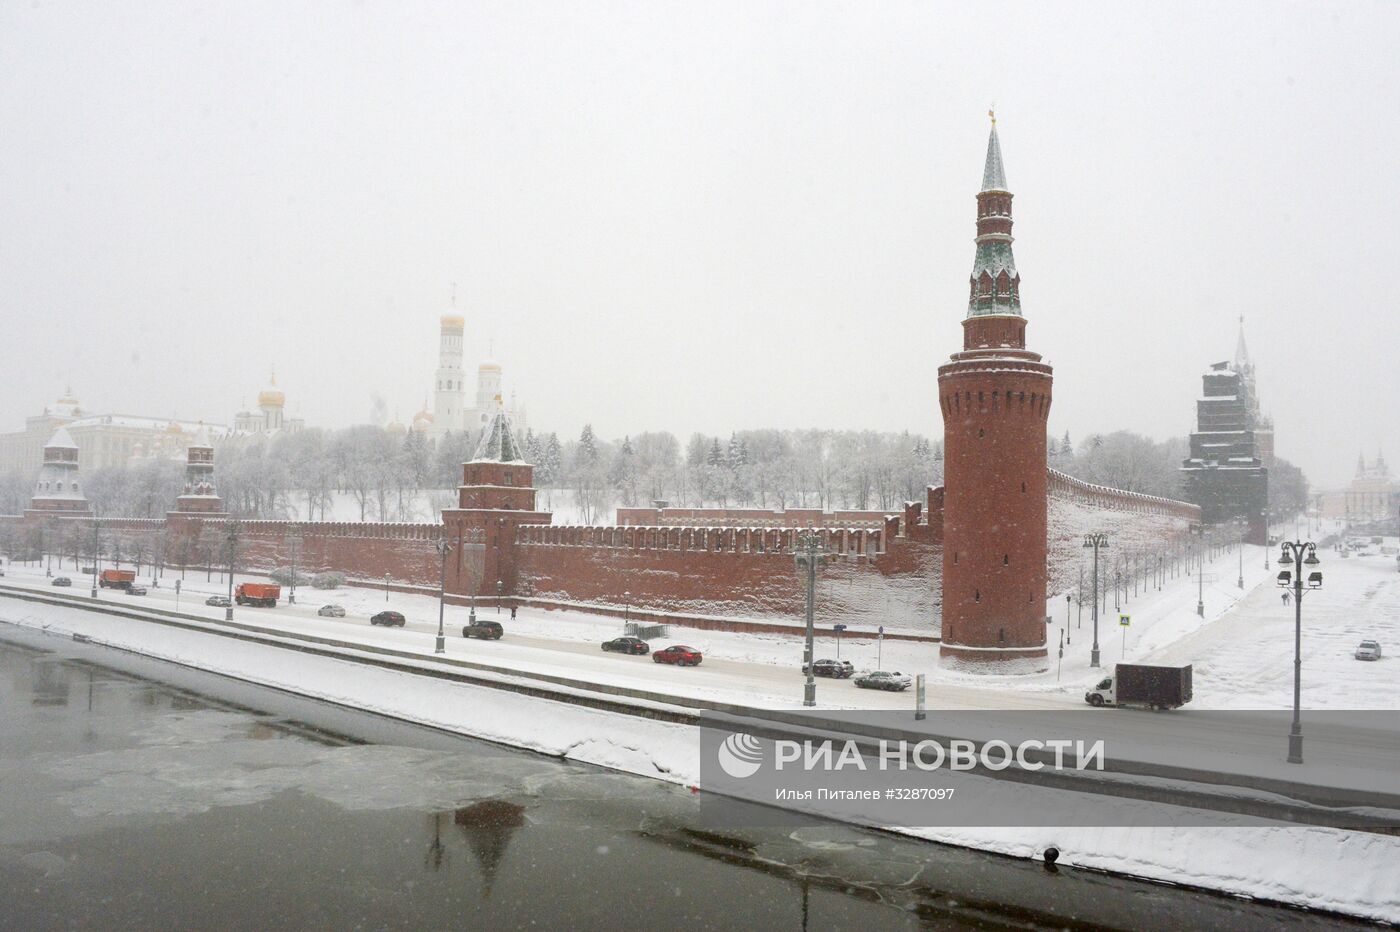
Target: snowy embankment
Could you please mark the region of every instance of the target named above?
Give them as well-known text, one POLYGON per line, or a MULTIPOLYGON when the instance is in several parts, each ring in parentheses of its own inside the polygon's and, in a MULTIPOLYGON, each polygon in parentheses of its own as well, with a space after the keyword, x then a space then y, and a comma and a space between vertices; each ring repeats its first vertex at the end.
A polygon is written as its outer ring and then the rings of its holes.
MULTIPOLYGON (((0 604, 0 619, 57 634, 80 634, 97 642, 336 703, 472 736, 685 785, 700 781, 699 738, 694 726, 637 715, 611 713, 575 704, 376 666, 69 607, 5 599, 0 604)), ((1091 828, 1070 826, 1051 828, 910 828, 902 831, 912 836, 1016 856, 1035 857, 1052 844, 1062 851, 1061 865, 1087 867, 1378 919, 1400 921, 1400 893, 1390 879, 1400 858, 1400 839, 1317 827, 1091 828)), ((1046 790, 1046 807, 1073 821, 1073 806, 1060 807, 1061 794, 1046 790)), ((1100 797, 1082 797, 1078 804, 1104 805, 1100 797)), ((1017 792, 1043 792, 1026 786, 1017 792)))

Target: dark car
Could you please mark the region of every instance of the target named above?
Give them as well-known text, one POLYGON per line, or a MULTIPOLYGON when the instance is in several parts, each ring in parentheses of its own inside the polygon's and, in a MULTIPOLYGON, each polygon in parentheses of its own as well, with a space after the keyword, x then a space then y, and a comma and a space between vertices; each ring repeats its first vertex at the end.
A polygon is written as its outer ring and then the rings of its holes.
POLYGON ((907 689, 912 685, 910 677, 898 672, 875 671, 866 673, 855 679, 855 685, 861 688, 886 690, 891 691, 902 691, 907 689))
POLYGON ((656 651, 651 655, 656 663, 665 663, 680 666, 693 666, 698 665, 702 662, 703 656, 699 650, 684 645, 675 645, 656 651))
POLYGON ((133 596, 144 596, 148 594, 148 590, 146 587, 132 584, 125 587, 126 594, 133 596))
POLYGON ((373 625, 397 626, 404 627, 406 623, 405 616, 401 613, 394 611, 386 610, 378 613, 371 617, 370 622, 373 625))
POLYGON ((342 606, 335 604, 328 604, 320 607, 317 612, 318 616, 327 617, 345 617, 346 613, 342 606))
POLYGON ((206 606, 219 607, 231 607, 231 602, 228 597, 219 595, 214 595, 205 600, 206 606))
POLYGON ((493 639, 500 639, 503 635, 503 626, 498 622, 486 620, 476 620, 463 627, 462 634, 464 638, 493 639))
POLYGON ((626 653, 624 654, 645 655, 651 651, 648 643, 638 638, 630 637, 621 637, 608 641, 603 642, 601 646, 603 651, 626 653))
MULTIPOLYGON (((850 661, 827 659, 818 659, 813 664, 813 675, 817 677, 825 677, 842 679, 851 677, 854 673, 854 667, 850 661)), ((802 674, 807 674, 807 664, 803 663, 802 674)))
POLYGON ((72 581, 68 577, 60 576, 53 579, 51 583, 52 586, 61 587, 71 587, 72 581))

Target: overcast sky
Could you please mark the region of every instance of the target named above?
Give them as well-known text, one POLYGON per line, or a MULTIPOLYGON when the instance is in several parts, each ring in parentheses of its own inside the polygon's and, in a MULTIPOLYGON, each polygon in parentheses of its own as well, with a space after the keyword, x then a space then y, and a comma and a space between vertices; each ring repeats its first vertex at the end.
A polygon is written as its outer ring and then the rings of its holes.
POLYGON ((1190 431, 1202 369, 1231 355, 1242 314, 1281 455, 1302 464, 1316 485, 1346 480, 1361 448, 1400 460, 1396 261, 1400 251, 1400 4, 1059 4, 573 3, 0 3, 0 307, 3 311, 1 430, 13 430, 71 383, 86 409, 225 421, 255 398, 275 363, 292 414, 328 427, 366 420, 375 392, 406 422, 431 388, 439 318, 456 282, 470 368, 493 347, 535 426, 573 436, 589 420, 601 434, 813 426, 941 433, 935 369, 960 342, 990 104, 995 103, 1011 189, 1029 343, 1055 366, 1054 434, 1130 429, 1161 438, 1190 431))

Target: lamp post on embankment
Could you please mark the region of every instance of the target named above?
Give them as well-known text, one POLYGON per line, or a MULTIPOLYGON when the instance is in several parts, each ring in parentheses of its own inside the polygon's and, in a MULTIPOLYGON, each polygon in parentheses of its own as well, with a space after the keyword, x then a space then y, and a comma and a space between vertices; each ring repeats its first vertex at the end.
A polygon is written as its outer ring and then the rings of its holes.
POLYGON ((806 676, 803 703, 805 707, 815 706, 814 640, 814 613, 816 576, 827 556, 820 537, 813 530, 799 536, 794 555, 798 573, 806 572, 806 635, 804 653, 804 669, 806 676))
POLYGON ((234 589, 233 580, 240 529, 237 520, 229 520, 226 526, 225 537, 227 549, 228 565, 228 602, 225 620, 233 620, 233 595, 234 589))
POLYGON ((1100 667, 1100 650, 1098 636, 1098 623, 1099 611, 1098 562, 1100 549, 1108 547, 1108 534, 1100 532, 1085 535, 1083 547, 1093 549, 1093 600, 1092 604, 1093 640, 1091 651, 1090 666, 1094 668, 1100 667))
POLYGON ((440 654, 445 653, 444 613, 445 609, 445 578, 447 558, 452 549, 452 541, 444 536, 434 541, 434 546, 440 556, 439 614, 439 625, 435 645, 435 653, 440 654))
MULTIPOLYGON (((1301 604, 1305 589, 1303 574, 1304 566, 1315 567, 1320 564, 1314 543, 1310 541, 1282 541, 1279 559, 1280 564, 1293 563, 1293 569, 1284 569, 1278 575, 1278 585, 1282 588, 1292 588, 1295 612, 1295 643, 1293 717, 1289 737, 1287 762, 1299 764, 1303 763, 1303 738, 1301 730, 1300 706, 1301 684, 1301 604)), ((1307 590, 1321 589, 1323 574, 1315 569, 1309 572, 1306 585, 1307 590)))

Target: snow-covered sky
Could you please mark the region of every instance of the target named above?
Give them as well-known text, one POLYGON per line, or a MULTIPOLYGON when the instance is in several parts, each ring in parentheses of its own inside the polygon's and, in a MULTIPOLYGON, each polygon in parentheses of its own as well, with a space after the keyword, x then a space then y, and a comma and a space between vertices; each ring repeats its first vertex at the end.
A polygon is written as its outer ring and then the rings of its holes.
POLYGON ((70 383, 88 409, 223 420, 254 399, 275 362, 292 413, 331 427, 366 419, 375 393, 407 420, 432 384, 438 322, 456 285, 473 367, 490 342, 536 425, 573 435, 588 420, 605 436, 650 429, 719 432, 755 426, 826 426, 940 433, 935 367, 959 346, 989 105, 995 103, 1017 219, 1017 256, 1031 344, 1056 366, 1055 434, 1128 428, 1159 437, 1188 432, 1202 369, 1231 355, 1242 314, 1281 452, 1326 485, 1349 477, 1359 448, 1400 459, 1395 262, 1400 250, 1400 7, 1393 3, 1047 4, 588 3, 245 3, 0 4, 0 368, 0 429, 16 429, 70 383))

